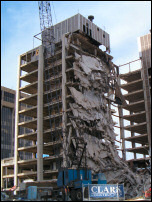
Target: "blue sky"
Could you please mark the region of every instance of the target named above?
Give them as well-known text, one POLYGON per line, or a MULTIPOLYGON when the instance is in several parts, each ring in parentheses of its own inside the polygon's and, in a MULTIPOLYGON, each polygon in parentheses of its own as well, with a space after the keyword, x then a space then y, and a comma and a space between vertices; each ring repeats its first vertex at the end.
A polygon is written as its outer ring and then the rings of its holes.
MULTIPOLYGON (((94 23, 103 29, 110 34, 111 55, 114 57, 113 61, 116 65, 120 65, 138 58, 138 52, 137 37, 147 34, 151 28, 151 1, 51 1, 52 10, 53 24, 55 24, 68 18, 78 13, 78 12, 87 18, 89 14, 95 16, 94 23)), ((1 85, 16 90, 17 78, 18 56, 29 50, 33 48, 33 36, 40 32, 40 25, 38 5, 38 1, 1 1, 1 63, 1 85)), ((35 39, 34 42, 35 47, 41 44, 39 41, 35 39)))
MULTIPOLYGON (((151 1, 51 1, 53 24, 55 24, 68 18, 78 13, 78 12, 87 18, 89 14, 90 15, 94 15, 94 23, 98 26, 103 29, 110 34, 110 40, 111 52, 110 54, 114 57, 113 62, 117 65, 121 65, 136 59, 139 57, 138 50, 137 37, 147 34, 151 28, 151 1)), ((1 1, 1 85, 12 89, 16 90, 17 80, 18 56, 28 51, 33 48, 33 36, 40 32, 40 25, 38 5, 38 1, 1 1)), ((128 67, 124 66, 119 70, 128 72, 128 67)), ((35 39, 34 42, 34 47, 40 45, 39 41, 35 39)))

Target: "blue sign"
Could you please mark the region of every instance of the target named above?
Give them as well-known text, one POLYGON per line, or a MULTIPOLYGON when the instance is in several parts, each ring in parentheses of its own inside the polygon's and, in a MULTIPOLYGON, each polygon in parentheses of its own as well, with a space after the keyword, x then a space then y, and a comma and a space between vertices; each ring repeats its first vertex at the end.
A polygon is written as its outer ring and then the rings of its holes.
POLYGON ((124 198, 124 188, 123 184, 118 184, 120 185, 114 184, 115 185, 108 184, 104 184, 106 185, 100 184, 102 185, 89 185, 89 193, 90 197, 95 198, 119 198, 117 197, 122 198, 124 198))

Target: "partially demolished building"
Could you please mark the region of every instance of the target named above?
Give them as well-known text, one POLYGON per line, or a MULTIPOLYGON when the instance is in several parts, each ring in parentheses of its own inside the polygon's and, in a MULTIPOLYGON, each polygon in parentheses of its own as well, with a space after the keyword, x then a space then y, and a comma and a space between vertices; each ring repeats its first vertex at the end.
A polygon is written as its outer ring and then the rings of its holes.
MULTIPOLYGON (((125 83, 120 85, 121 88, 127 91, 124 95, 125 100, 128 102, 128 105, 119 107, 121 114, 121 119, 126 120, 131 123, 125 127, 122 121, 121 127, 123 128, 121 132, 122 142, 128 141, 131 142, 131 148, 127 148, 127 145, 122 148, 124 153, 128 152, 132 152, 134 154, 133 159, 128 160, 128 164, 135 169, 135 167, 146 167, 150 163, 151 159, 151 31, 150 33, 140 37, 138 39, 140 62, 137 70, 131 71, 127 73, 119 75, 121 81, 125 81, 125 83), (128 137, 124 136, 125 131, 129 131, 131 135, 128 137), (124 114, 122 108, 129 111, 129 114, 127 115, 124 114), (138 158, 137 155, 142 153, 143 157, 138 158), (140 144, 141 145, 137 145, 137 143, 140 144)), ((123 68, 127 68, 127 66, 123 66, 123 68)), ((133 61, 133 64, 137 61, 133 61)), ((130 66, 130 63, 126 64, 130 66)), ((123 159, 126 160, 126 158, 123 159)))
POLYGON ((85 18, 78 14, 52 27, 55 39, 55 46, 51 47, 52 55, 47 58, 48 66, 44 69, 43 47, 40 46, 20 56, 18 71, 18 83, 16 109, 16 123, 15 148, 14 185, 18 186, 25 179, 30 178, 36 181, 40 181, 56 179, 59 167, 67 167, 76 168, 81 166, 91 168, 92 172, 96 173, 100 171, 105 173, 108 183, 125 183, 126 191, 131 196, 135 196, 142 191, 141 179, 132 172, 124 161, 119 157, 115 143, 116 135, 114 132, 114 123, 112 119, 113 110, 111 108, 110 103, 116 101, 111 98, 118 87, 117 80, 118 73, 117 66, 113 64, 111 55, 109 55, 110 51, 110 45, 109 34, 98 27, 90 20, 85 18), (19 160, 18 156, 20 151, 24 152, 27 151, 33 154, 32 160, 19 160), (32 141, 32 146, 24 147, 19 147, 18 142, 20 138, 26 139, 32 141), (34 131, 30 133, 19 134, 19 127, 29 128, 34 131), (30 121, 21 122, 19 118, 21 115, 33 117, 30 121), (23 102, 32 106, 25 110, 21 110, 20 106, 23 102), (27 98, 21 98, 20 96, 21 92, 27 93, 27 98), (101 45, 105 47, 105 52, 98 47, 101 45), (24 82, 29 82, 25 86, 24 82))

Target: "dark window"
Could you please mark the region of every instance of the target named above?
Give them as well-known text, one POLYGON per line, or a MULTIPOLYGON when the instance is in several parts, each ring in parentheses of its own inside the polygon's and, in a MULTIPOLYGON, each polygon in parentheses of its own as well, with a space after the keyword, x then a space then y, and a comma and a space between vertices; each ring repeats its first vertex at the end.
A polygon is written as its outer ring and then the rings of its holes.
POLYGON ((21 57, 21 65, 26 64, 26 55, 25 55, 21 57))
POLYGON ((26 107, 26 104, 25 104, 21 102, 21 106, 26 107))
POLYGON ((26 134, 29 133, 33 132, 32 129, 26 128, 25 127, 25 132, 26 134))
POLYGON ((90 37, 92 37, 92 30, 90 28, 90 37))
POLYGON ((27 56, 27 62, 30 62, 31 61, 32 53, 28 53, 27 56))
POLYGON ((33 120, 32 119, 32 117, 25 116, 25 121, 33 120))
POLYGON ((99 28, 97 28, 97 31, 99 31, 99 28))
POLYGON ((33 51, 32 55, 33 57, 36 53, 37 52, 33 51))
POLYGON ((12 124, 14 123, 13 116, 13 110, 11 108, 5 107, 3 105, 1 115, 1 159, 6 158, 12 157, 11 156, 12 153, 13 155, 13 140, 14 132, 14 128, 12 124))
POLYGON ((86 30, 86 28, 84 24, 83 26, 83 32, 87 31, 86 30))
POLYGON ((4 101, 5 101, 13 103, 15 102, 15 95, 11 93, 4 91, 4 101))
POLYGON ((105 38, 105 34, 103 34, 103 38, 105 38))
POLYGON ((87 35, 89 35, 89 30, 87 26, 87 35))
POLYGON ((23 127, 19 127, 19 135, 25 134, 24 133, 24 128, 23 127))
POLYGON ((23 122, 24 120, 24 115, 20 114, 19 117, 19 122, 23 122))

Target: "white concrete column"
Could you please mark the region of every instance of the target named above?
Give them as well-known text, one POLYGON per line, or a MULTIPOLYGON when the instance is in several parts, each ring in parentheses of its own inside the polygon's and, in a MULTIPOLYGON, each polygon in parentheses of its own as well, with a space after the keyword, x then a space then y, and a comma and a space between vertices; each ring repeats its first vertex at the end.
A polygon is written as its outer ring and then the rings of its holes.
MULTIPOLYGON (((5 180, 6 178, 6 185, 5 189, 9 188, 8 187, 8 179, 6 176, 5 180)), ((5 175, 7 176, 7 167, 5 167, 5 175)))
POLYGON ((67 144, 66 146, 67 138, 66 130, 67 120, 67 116, 66 112, 67 108, 66 103, 66 96, 67 92, 66 85, 66 59, 65 61, 66 57, 65 46, 67 39, 66 41, 65 33, 62 37, 62 112, 63 110, 62 120, 63 136, 63 167, 67 167, 67 159, 66 154, 67 144))
MULTIPOLYGON (((123 109, 121 105, 118 105, 119 118, 120 130, 120 138, 122 141, 122 158, 125 162, 126 161, 126 157, 125 144, 125 139, 124 126, 124 122, 122 116, 123 118, 123 109)), ((117 80, 119 87, 120 85, 120 78, 119 75, 117 80)), ((119 69, 118 71, 118 76, 119 74, 119 69)))
MULTIPOLYGON (((18 126, 19 120, 19 95, 20 91, 19 93, 20 83, 21 85, 20 80, 20 74, 21 70, 20 69, 20 65, 21 57, 19 56, 18 68, 17 77, 17 83, 16 98, 16 105, 15 120, 15 130, 14 145, 14 186, 18 186, 18 180, 17 176, 18 172, 18 155, 19 157, 18 150, 18 136, 19 130, 18 126)), ((13 193, 16 194, 16 191, 13 193)))
POLYGON ((4 188, 4 184, 3 175, 3 169, 4 169, 1 161, 1 188, 4 188))
POLYGON ((38 87, 37 104, 37 181, 42 181, 43 179, 43 77, 44 65, 43 52, 43 48, 44 47, 40 46, 39 51, 38 72, 38 87))

